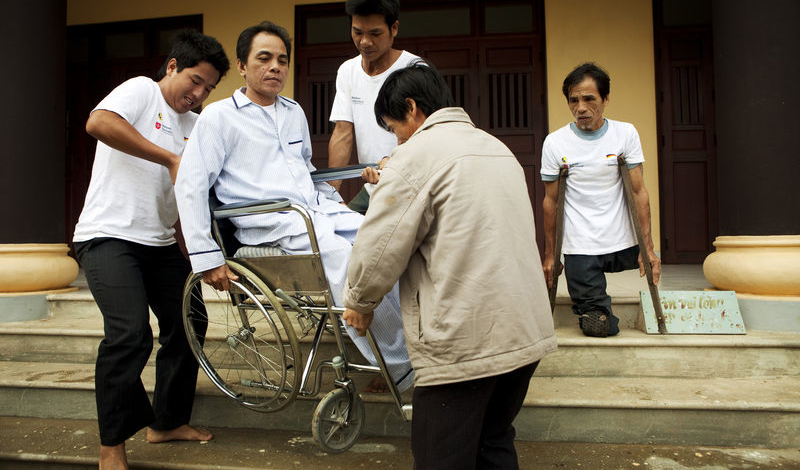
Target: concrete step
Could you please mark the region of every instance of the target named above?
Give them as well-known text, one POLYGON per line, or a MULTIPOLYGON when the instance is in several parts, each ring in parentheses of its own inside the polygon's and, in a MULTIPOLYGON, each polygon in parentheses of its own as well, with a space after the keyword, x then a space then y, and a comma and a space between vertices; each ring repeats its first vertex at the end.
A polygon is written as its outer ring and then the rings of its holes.
MULTIPOLYGON (((693 378, 557 377, 541 376, 536 372, 516 425, 519 438, 524 440, 551 441, 654 443, 689 443, 709 445, 766 445, 782 447, 800 446, 800 378, 793 376, 746 378, 693 378)), ((5 403, 3 416, 92 419, 95 415, 93 366, 87 364, 0 362, 0 403, 5 403)), ((317 399, 298 399, 286 409, 276 413, 263 414, 245 409, 223 396, 201 375, 199 379, 193 422, 199 425, 257 429, 308 430, 317 399)), ((370 435, 407 436, 410 430, 387 395, 362 394, 367 410, 365 433, 370 435)), ((146 388, 152 390, 153 370, 148 366, 143 377, 146 388)))
MULTIPOLYGON (((800 447, 800 332, 749 331, 743 336, 703 335, 648 335, 636 329, 641 316, 636 291, 640 286, 634 285, 614 293, 614 312, 622 318, 623 331, 616 338, 590 338, 583 336, 570 309, 565 287, 560 289, 556 317, 559 351, 544 358, 532 381, 530 390, 516 424, 519 438, 526 440, 649 443, 671 443, 800 447)), ((102 333, 102 318, 86 287, 76 292, 49 296, 51 317, 38 321, 0 323, 0 415, 51 419, 66 418, 95 419, 93 362, 102 333)), ((282 412, 263 414, 245 409, 222 395, 201 372, 194 411, 194 424, 241 429, 246 428, 308 432, 317 398, 300 398, 282 412)), ((408 436, 411 428, 402 418, 388 395, 362 394, 366 407, 365 434, 377 436, 408 436)), ((329 334, 320 357, 327 359, 337 353, 329 334)), ((152 362, 144 371, 145 388, 152 391, 153 369, 152 362)), ((354 374, 359 391, 372 375, 354 374)), ((326 390, 332 385, 332 377, 327 371, 322 382, 326 390)), ((300 339, 305 352, 311 337, 300 339)), ((150 322, 156 336, 158 327, 154 319, 150 322)), ((211 333, 210 341, 221 340, 211 333)))
POLYGON ((556 328, 559 350, 545 357, 537 371, 537 376, 550 377, 621 377, 700 378, 734 378, 770 376, 800 376, 800 333, 753 331, 745 335, 649 335, 637 330, 622 330, 619 335, 608 338, 593 338, 584 336, 577 326, 556 328))
MULTIPOLYGON (((583 335, 575 324, 557 328, 559 351, 548 356, 540 367, 538 374, 544 376, 590 376, 665 377, 744 377, 800 375, 800 333, 785 332, 751 331, 744 335, 648 335, 636 329, 623 329, 619 335, 611 338, 591 338, 583 335)), ((7 361, 46 362, 56 360, 63 362, 94 363, 98 344, 103 337, 102 318, 97 308, 74 308, 73 300, 62 300, 68 307, 43 320, 0 323, 0 359, 7 361)), ((338 353, 332 335, 325 335, 319 358, 330 359, 338 353)), ((299 339, 304 357, 308 354, 312 334, 299 339)), ((224 337, 211 331, 208 341, 221 341, 224 337)), ((157 337, 158 327, 155 318, 151 316, 151 327, 157 337)), ((350 348, 351 357, 361 360, 355 348, 350 348)), ((78 297, 77 303, 83 302, 80 293, 66 295, 78 297)), ((158 347, 154 338, 154 351, 158 347)))
MULTIPOLYGON (((94 364, 0 361, 0 402, 3 406, 0 415, 45 418, 95 419, 96 415, 94 392, 94 364)), ((321 393, 315 397, 299 397, 285 409, 274 413, 261 413, 244 408, 221 393, 201 370, 198 376, 197 390, 192 421, 201 426, 243 427, 265 429, 309 430, 314 408, 325 393, 333 388, 333 374, 323 373, 321 393)), ((388 394, 373 394, 365 393, 361 395, 364 401, 368 418, 364 431, 374 435, 410 435, 410 424, 405 422, 388 394)), ((147 365, 141 377, 147 393, 152 393, 155 381, 155 368, 147 365)), ((353 373, 352 377, 358 390, 362 390, 374 375, 353 373)), ((405 402, 410 402, 412 392, 408 391, 402 395, 405 402)))
POLYGON ((647 380, 633 380, 626 378, 542 378, 533 380, 526 402, 516 421, 519 439, 539 441, 619 442, 752 446, 774 446, 796 448, 800 443, 800 383, 796 376, 755 379, 652 378, 647 380))
MULTIPOLYGON (((645 330, 645 326, 640 303, 640 298, 637 296, 616 296, 612 298, 612 308, 613 314, 619 318, 619 326, 620 330, 629 329, 645 330)), ((572 312, 572 303, 569 297, 565 295, 557 295, 555 312, 554 313, 554 323, 556 327, 566 327, 578 325, 578 317, 572 312)))
MULTIPOLYGON (((0 322, 0 358, 10 360, 47 362, 57 357, 64 361, 93 363, 96 357, 97 347, 104 336, 102 316, 93 298, 87 288, 83 287, 78 292, 49 295, 50 315, 46 318, 38 320, 11 322, 0 322)), ((338 354, 333 335, 324 335, 320 353, 321 357, 330 358, 338 354)), ((303 337, 292 312, 288 312, 304 352, 307 351, 313 338, 313 331, 303 337)), ((157 338, 159 329, 156 317, 151 312, 150 323, 154 339, 154 351, 158 348, 157 338)), ((221 340, 223 335, 213 332, 208 336, 213 340, 221 340)), ((352 353, 360 356, 353 347, 352 353)))
MULTIPOLYGON (((608 273, 608 291, 612 298, 612 308, 614 313, 620 320, 620 329, 630 329, 645 330, 643 315, 640 300, 639 292, 648 290, 647 284, 644 278, 639 278, 636 271, 630 271, 619 273, 608 273)), ((86 285, 80 285, 79 291, 66 293, 49 295, 48 300, 51 316, 82 318, 96 314, 99 319, 99 311, 86 285)), ((570 327, 578 324, 578 319, 572 312, 572 304, 567 291, 565 279, 563 275, 559 279, 559 286, 554 317, 555 327, 570 327)), ((674 281, 665 285, 665 289, 696 290, 702 290, 703 285, 693 288, 674 281)), ((208 286, 204 286, 206 298, 211 291, 208 286)))
MULTIPOLYGON (((646 280, 638 275, 636 269, 619 273, 607 273, 608 293, 612 297, 614 313, 620 318, 622 328, 642 329, 641 322, 641 310, 638 292, 648 290, 646 280)), ((81 275, 74 285, 81 289, 77 292, 49 295, 50 313, 62 315, 83 315, 87 310, 99 313, 84 279, 81 275)), ((701 290, 711 287, 702 274, 702 267, 689 265, 664 265, 660 290, 701 290)), ((555 319, 557 326, 570 326, 577 323, 577 319, 571 312, 571 302, 568 295, 565 277, 561 274, 559 281, 555 319)))

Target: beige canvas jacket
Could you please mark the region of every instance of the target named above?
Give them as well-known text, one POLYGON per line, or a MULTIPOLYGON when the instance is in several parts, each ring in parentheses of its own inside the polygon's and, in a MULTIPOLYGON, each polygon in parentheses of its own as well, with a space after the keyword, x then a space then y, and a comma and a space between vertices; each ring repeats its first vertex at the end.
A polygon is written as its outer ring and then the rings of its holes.
POLYGON ((399 278, 405 338, 418 386, 440 385, 502 374, 538 360, 557 348, 544 278, 536 244, 533 213, 522 168, 510 150, 496 138, 476 128, 462 108, 444 108, 432 114, 408 141, 395 149, 372 196, 366 218, 358 232, 349 265, 343 304, 361 313, 372 311, 399 278))

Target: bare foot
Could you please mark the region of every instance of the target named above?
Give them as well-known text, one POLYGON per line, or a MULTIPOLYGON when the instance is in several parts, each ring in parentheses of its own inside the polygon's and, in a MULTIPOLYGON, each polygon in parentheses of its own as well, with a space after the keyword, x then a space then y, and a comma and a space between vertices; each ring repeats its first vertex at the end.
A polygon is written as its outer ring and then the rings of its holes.
POLYGON ((213 434, 202 428, 195 428, 188 425, 184 425, 171 430, 155 430, 148 427, 146 431, 146 438, 149 443, 160 443, 177 440, 188 441, 208 441, 213 439, 213 434))
POLYGON ((100 445, 99 470, 129 470, 125 450, 125 442, 115 446, 108 446, 100 445))
POLYGON ((364 392, 369 393, 388 393, 388 385, 386 381, 383 376, 377 376, 364 388, 364 392))

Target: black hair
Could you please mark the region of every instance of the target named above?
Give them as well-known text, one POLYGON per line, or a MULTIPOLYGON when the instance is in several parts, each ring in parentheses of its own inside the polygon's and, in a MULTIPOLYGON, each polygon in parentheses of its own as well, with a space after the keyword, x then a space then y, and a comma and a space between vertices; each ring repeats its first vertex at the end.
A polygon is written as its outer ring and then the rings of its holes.
POLYGON ((347 0, 345 6, 345 11, 351 18, 356 15, 361 16, 366 16, 376 14, 383 15, 386 23, 389 28, 398 20, 399 14, 399 0, 347 0))
POLYGON ((382 128, 389 130, 383 118, 385 116, 398 121, 405 121, 410 108, 407 99, 413 99, 418 107, 425 116, 429 116, 439 109, 453 106, 453 100, 449 89, 444 79, 430 62, 418 60, 406 67, 396 71, 387 77, 379 92, 374 105, 374 111, 377 122, 382 128))
POLYGON ((287 57, 290 62, 291 56, 291 39, 286 29, 269 21, 263 21, 257 25, 249 27, 241 32, 238 39, 236 49, 237 59, 245 65, 251 51, 253 39, 257 34, 264 33, 277 36, 283 41, 287 52, 287 57))
POLYGON ((166 76, 167 66, 171 59, 177 59, 177 73, 188 67, 193 67, 204 61, 213 66, 219 73, 219 82, 230 68, 230 62, 222 46, 215 38, 203 34, 195 30, 187 29, 179 32, 174 36, 172 48, 167 59, 156 74, 155 81, 159 81, 166 76))
POLYGON ((579 84, 587 77, 592 78, 596 83, 601 99, 605 100, 608 96, 610 92, 610 78, 607 72, 593 63, 584 63, 573 70, 565 79, 563 83, 562 90, 565 97, 569 100, 569 93, 573 87, 579 84))

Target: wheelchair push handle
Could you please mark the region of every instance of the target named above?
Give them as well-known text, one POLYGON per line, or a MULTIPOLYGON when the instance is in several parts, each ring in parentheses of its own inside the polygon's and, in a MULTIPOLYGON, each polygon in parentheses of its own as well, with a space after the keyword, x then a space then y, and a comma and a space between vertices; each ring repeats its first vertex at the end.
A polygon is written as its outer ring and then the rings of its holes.
POLYGON ((369 164, 359 164, 342 167, 328 168, 316 170, 311 173, 311 178, 314 183, 355 178, 359 178, 366 167, 378 168, 378 163, 371 163, 369 164))
POLYGON ((216 207, 213 211, 214 218, 219 219, 223 219, 243 216, 264 213, 279 211, 290 207, 291 203, 289 199, 285 198, 279 198, 277 199, 267 199, 226 204, 216 207))

